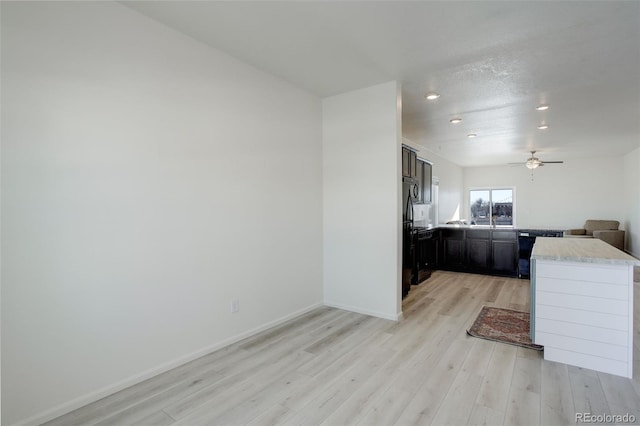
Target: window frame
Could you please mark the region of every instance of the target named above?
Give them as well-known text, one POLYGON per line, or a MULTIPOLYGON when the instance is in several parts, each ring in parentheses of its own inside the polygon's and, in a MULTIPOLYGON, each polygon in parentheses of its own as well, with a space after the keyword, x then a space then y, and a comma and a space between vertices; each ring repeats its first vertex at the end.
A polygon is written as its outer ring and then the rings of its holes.
POLYGON ((469 187, 467 194, 467 211, 469 214, 469 222, 471 225, 473 218, 471 208, 472 204, 471 197, 471 191, 489 191, 489 212, 493 212, 493 191, 500 190, 511 190, 512 194, 512 225, 498 225, 493 222, 493 216, 489 214, 489 225, 472 225, 474 226, 483 227, 506 228, 516 228, 516 188, 513 186, 480 186, 478 187, 469 187))

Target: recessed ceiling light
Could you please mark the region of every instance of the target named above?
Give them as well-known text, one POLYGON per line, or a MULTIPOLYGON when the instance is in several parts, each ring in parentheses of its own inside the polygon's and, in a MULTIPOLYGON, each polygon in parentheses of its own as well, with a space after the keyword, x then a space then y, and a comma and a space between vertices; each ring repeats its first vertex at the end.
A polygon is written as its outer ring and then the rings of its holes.
POLYGON ((542 111, 550 109, 548 104, 540 104, 542 105, 538 105, 535 109, 538 111, 542 111))
POLYGON ((450 123, 453 124, 457 124, 462 122, 462 119, 460 118, 452 118, 451 120, 450 118, 450 123))
POLYGON ((470 133, 466 136, 469 138, 473 138, 477 137, 477 134, 475 133, 470 133))
POLYGON ((440 94, 434 92, 430 92, 425 95, 425 98, 428 100, 435 100, 439 98, 440 96, 440 94))
POLYGON ((545 130, 549 128, 549 126, 545 124, 542 124, 536 127, 540 130, 545 130))

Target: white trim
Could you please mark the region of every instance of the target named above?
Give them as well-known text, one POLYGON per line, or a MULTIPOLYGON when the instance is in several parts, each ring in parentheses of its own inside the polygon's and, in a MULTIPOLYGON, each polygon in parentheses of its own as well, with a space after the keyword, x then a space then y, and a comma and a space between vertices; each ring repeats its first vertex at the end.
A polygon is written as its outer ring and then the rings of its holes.
POLYGON ((389 320, 396 321, 401 321, 403 318, 403 312, 401 311, 395 314, 391 314, 363 309, 356 307, 333 302, 329 301, 325 301, 324 304, 326 306, 340 309, 362 314, 376 317, 389 320))
MULTIPOLYGON (((416 158, 419 160, 429 164, 432 166, 434 165, 433 161, 425 159, 426 158, 420 157, 417 156, 416 158)), ((432 178, 433 180, 433 177, 432 178)))
POLYGON ((122 390, 192 361, 259 333, 323 306, 323 303, 316 303, 275 320, 219 342, 213 344, 191 353, 160 365, 128 378, 47 410, 31 417, 13 424, 12 426, 24 426, 39 425, 91 403, 122 390))
MULTIPOLYGON (((516 186, 482 186, 480 187, 469 187, 466 194, 467 202, 466 200, 467 206, 466 213, 471 214, 471 208, 470 191, 489 191, 490 203, 493 204, 492 193, 493 190, 512 190, 512 225, 485 225, 498 228, 517 228, 516 221, 517 216, 516 211, 516 186)), ((469 215, 469 225, 471 222, 471 218, 469 215)), ((490 209, 491 211, 492 207, 491 205, 490 209)), ((484 226, 483 224, 478 226, 484 226)))

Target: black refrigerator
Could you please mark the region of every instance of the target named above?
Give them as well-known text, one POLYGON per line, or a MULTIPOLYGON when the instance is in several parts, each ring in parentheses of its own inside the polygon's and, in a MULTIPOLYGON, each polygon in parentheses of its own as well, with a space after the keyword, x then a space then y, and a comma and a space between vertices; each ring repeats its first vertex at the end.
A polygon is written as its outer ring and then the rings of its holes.
POLYGON ((413 236, 414 232, 413 213, 413 204, 417 199, 419 190, 417 181, 413 179, 404 177, 403 180, 403 191, 402 195, 403 205, 403 216, 402 214, 403 226, 402 255, 402 298, 406 297, 410 290, 412 282, 415 259, 415 242, 413 236))

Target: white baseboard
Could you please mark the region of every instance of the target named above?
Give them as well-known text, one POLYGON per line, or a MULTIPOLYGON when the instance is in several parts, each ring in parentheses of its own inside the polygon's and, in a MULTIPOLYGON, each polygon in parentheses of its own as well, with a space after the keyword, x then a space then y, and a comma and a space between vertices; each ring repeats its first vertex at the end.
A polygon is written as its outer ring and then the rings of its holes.
POLYGON ((34 426, 39 425, 117 392, 194 360, 271 328, 318 308, 323 306, 323 303, 316 303, 270 322, 259 326, 235 336, 213 344, 181 357, 145 371, 121 381, 102 388, 83 396, 62 404, 26 419, 13 424, 13 426, 34 426))
POLYGON ((349 311, 362 314, 390 320, 394 321, 398 321, 402 320, 403 316, 402 311, 395 314, 390 314, 388 313, 369 310, 330 301, 325 301, 323 305, 327 306, 349 311))

